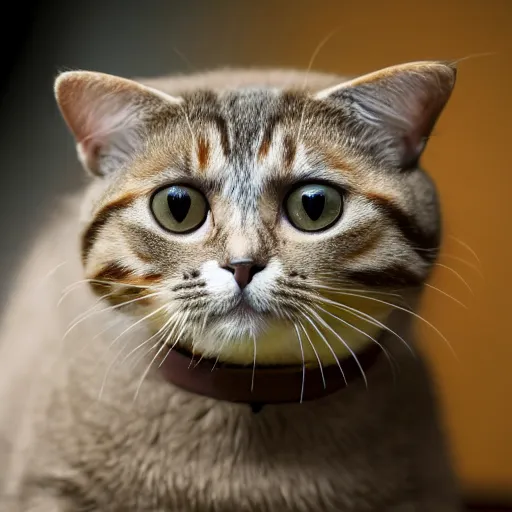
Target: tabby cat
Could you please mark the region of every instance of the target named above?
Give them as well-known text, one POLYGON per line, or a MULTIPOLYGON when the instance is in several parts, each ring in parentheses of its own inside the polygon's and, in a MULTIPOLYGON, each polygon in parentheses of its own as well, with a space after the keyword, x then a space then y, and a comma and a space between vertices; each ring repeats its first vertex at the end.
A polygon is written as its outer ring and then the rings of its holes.
POLYGON ((57 103, 77 143, 78 156, 92 179, 82 196, 63 199, 40 235, 17 280, 2 320, 0 347, 0 486, 2 510, 25 512, 247 511, 454 512, 460 508, 427 370, 415 350, 411 323, 440 245, 440 214, 435 185, 418 164, 427 140, 453 89, 456 72, 450 62, 405 63, 350 80, 326 74, 289 71, 225 70, 190 76, 134 81, 99 73, 79 71, 61 73, 55 84, 57 103))

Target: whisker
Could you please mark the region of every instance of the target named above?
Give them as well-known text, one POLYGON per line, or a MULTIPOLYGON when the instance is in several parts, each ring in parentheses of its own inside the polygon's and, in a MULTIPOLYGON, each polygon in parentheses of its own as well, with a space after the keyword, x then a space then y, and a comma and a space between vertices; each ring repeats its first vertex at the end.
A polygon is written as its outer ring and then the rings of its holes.
POLYGON ((184 115, 185 121, 190 132, 194 147, 197 150, 198 147, 197 140, 192 128, 189 117, 184 107, 181 103, 181 102, 176 103, 184 115))
POLYGON ((485 281, 485 277, 481 269, 476 265, 456 255, 449 254, 443 253, 440 257, 441 261, 445 258, 451 259, 455 261, 457 261, 465 265, 473 270, 485 281))
MULTIPOLYGON (((159 368, 163 365, 167 358, 178 343, 179 341, 179 337, 177 337, 175 341, 169 346, 167 340, 165 344, 163 345, 168 347, 168 350, 162 360, 160 364, 159 363, 159 368)), ((188 368, 189 370, 190 368, 190 364, 188 368)))
POLYGON ((100 303, 105 299, 112 295, 112 293, 108 293, 96 299, 91 307, 86 310, 86 311, 79 314, 73 319, 72 323, 86 316, 91 312, 95 310, 100 303))
POLYGON ((90 281, 90 279, 81 279, 80 281, 76 281, 74 282, 62 289, 61 293, 64 294, 68 293, 69 291, 74 289, 81 285, 82 284, 91 282, 90 281))
POLYGON ((435 262, 435 265, 446 269, 452 273, 466 286, 470 293, 474 296, 474 293, 472 289, 465 279, 461 276, 461 274, 451 267, 447 265, 440 263, 435 262))
MULTIPOLYGON (((92 279, 85 279, 74 282, 63 289, 61 293, 65 296, 82 284, 94 284, 108 286, 116 285, 140 289, 148 289, 150 286, 132 284, 115 281, 104 280, 92 279)), ((60 298, 59 305, 63 298, 63 297, 60 298)))
POLYGON ((93 304, 93 306, 84 312, 79 314, 73 321, 77 321, 80 319, 87 317, 88 314, 95 310, 100 303, 107 298, 112 296, 115 295, 115 292, 110 292, 110 293, 100 296, 93 304))
POLYGON ((411 353, 412 355, 416 357, 416 355, 414 351, 404 338, 388 326, 367 313, 364 312, 350 306, 332 301, 323 297, 317 297, 317 300, 321 300, 321 301, 338 308, 361 319, 366 321, 371 324, 379 327, 389 332, 399 339, 404 345, 411 353))
MULTIPOLYGON (((167 358, 179 341, 186 327, 186 322, 190 313, 186 312, 183 314, 182 319, 177 322, 177 326, 178 325, 184 324, 180 331, 176 337, 176 339, 172 345, 170 347, 168 351, 162 360, 159 366, 159 368, 162 366, 167 358)), ((172 331, 167 338, 164 344, 166 346, 167 346, 171 337, 173 333, 172 331)))
POLYGON ((112 323, 94 335, 92 339, 93 341, 99 338, 108 331, 112 329, 117 326, 117 323, 112 323))
POLYGON ((213 372, 220 359, 220 355, 224 346, 226 343, 226 339, 224 339, 221 344, 218 350, 219 355, 216 358, 212 367, 211 371, 213 372))
POLYGON ((337 320, 347 326, 355 330, 369 339, 379 346, 383 352, 389 355, 389 353, 385 347, 378 341, 372 336, 368 333, 357 327, 349 322, 344 320, 336 315, 331 313, 324 308, 317 304, 316 303, 315 307, 324 313, 337 320))
MULTIPOLYGON (((325 45, 341 28, 336 28, 325 36, 320 42, 315 49, 310 59, 307 69, 302 89, 304 91, 306 90, 310 72, 316 58, 321 50, 325 45)), ((304 102, 301 113, 297 135, 296 140, 296 144, 298 145, 302 131, 303 124, 306 106, 308 102, 304 102)))
POLYGON ((497 56, 500 54, 497 52, 479 52, 481 53, 476 53, 465 56, 455 60, 451 61, 454 64, 459 64, 459 63, 467 60, 476 58, 493 56, 497 56))
MULTIPOLYGON (((165 305, 158 307, 157 309, 146 315, 130 325, 129 327, 124 330, 110 343, 109 348, 110 348, 124 335, 135 327, 153 316, 161 311, 167 307, 166 303, 165 305)), ((166 325, 165 323, 164 326, 166 325)))
POLYGON ((366 375, 362 366, 359 361, 356 354, 352 349, 338 333, 317 313, 312 309, 306 306, 310 312, 314 315, 321 324, 336 336, 350 353, 354 359, 360 371, 366 387, 368 388, 368 383, 366 375))
POLYGON ((171 331, 168 336, 165 342, 165 345, 169 345, 168 344, 176 329, 181 327, 181 329, 176 336, 175 340, 166 354, 160 363, 159 368, 163 365, 165 361, 171 352, 177 344, 186 328, 186 323, 191 312, 187 311, 185 313, 181 313, 181 317, 180 317, 171 331))
POLYGON ((190 71, 194 72, 198 69, 191 63, 190 59, 186 56, 177 48, 173 46, 172 49, 177 56, 189 67, 190 71))
MULTIPOLYGON (((156 314, 160 311, 166 307, 165 304, 132 324, 126 329, 121 332, 109 345, 105 353, 108 353, 120 338, 126 333, 144 321, 156 314)), ((99 393, 98 400, 101 400, 106 383, 110 372, 121 355, 125 347, 123 346, 121 350, 117 354, 110 363, 107 368, 101 385, 99 393)))
POLYGON ((42 285, 51 277, 56 273, 58 272, 58 270, 67 264, 67 261, 63 261, 47 272, 40 280, 37 286, 41 286, 42 285))
MULTIPOLYGON (((99 338, 106 332, 117 327, 122 320, 122 319, 118 317, 111 320, 106 327, 102 329, 90 339, 93 341, 99 338)), ((82 343, 82 345, 78 351, 74 354, 70 362, 74 361, 82 355, 89 347, 89 343, 82 343)), ((66 347, 62 346, 61 349, 62 350, 66 347)))
MULTIPOLYGON (((120 364, 122 364, 126 361, 135 353, 148 343, 153 339, 159 336, 163 337, 167 335, 163 333, 165 332, 172 322, 174 318, 173 314, 164 324, 159 330, 146 340, 133 349, 121 360, 120 364)), ((160 339, 158 343, 162 340, 160 339)))
POLYGON ((189 371, 192 366, 194 362, 195 353, 193 348, 192 347, 192 352, 190 361, 187 369, 188 369, 189 371))
POLYGON ((113 310, 118 309, 124 306, 146 299, 163 294, 163 292, 155 292, 150 294, 140 297, 118 304, 105 308, 99 311, 95 311, 98 302, 84 314, 79 315, 78 320, 76 319, 72 324, 67 330, 63 336, 62 341, 69 335, 71 331, 84 321, 98 314, 113 310))
POLYGON ((162 344, 161 348, 159 349, 147 367, 147 368, 144 372, 140 380, 135 393, 133 401, 135 402, 136 401, 140 391, 142 385, 151 368, 158 357, 163 350, 166 346, 166 344, 162 344))
POLYGON ((343 370, 340 362, 337 356, 332 347, 327 340, 323 334, 316 326, 313 320, 309 316, 309 315, 302 310, 302 314, 304 317, 317 333, 326 345, 328 349, 332 354, 341 373, 344 380, 346 387, 348 383, 343 370))
POLYGON ((161 337, 150 347, 145 351, 143 351, 141 355, 137 358, 136 357, 130 366, 130 369, 134 369, 137 368, 138 364, 157 347, 162 344, 162 339, 167 335, 163 333, 162 333, 161 337))
POLYGON ((196 368, 201 362, 204 358, 204 354, 201 354, 199 359, 198 360, 194 365, 193 368, 196 368))
MULTIPOLYGON (((174 327, 170 332, 165 341, 155 355, 149 364, 142 376, 137 387, 134 397, 134 401, 136 400, 140 391, 141 386, 154 363, 161 353, 163 349, 167 347, 171 337, 174 331, 174 327)), ((178 337, 173 345, 169 349, 159 367, 161 366, 174 347, 177 343, 179 339, 178 337)), ((174 325, 180 325, 181 322, 178 322, 174 325)), ((183 317, 187 317, 184 314, 183 317)))
POLYGON ((387 349, 377 340, 372 336, 364 331, 355 326, 339 317, 331 313, 317 304, 316 306, 319 310, 333 318, 348 326, 365 336, 377 345, 381 349, 388 361, 390 365, 391 369, 393 373, 393 377, 395 378, 395 371, 394 373, 395 368, 393 363, 393 359, 391 355, 387 349))
POLYGON ((253 392, 254 388, 255 373, 256 367, 256 361, 257 347, 256 338, 253 334, 252 338, 253 340, 253 366, 251 380, 251 392, 253 392))
MULTIPOLYGON (((334 301, 320 294, 315 293, 313 296, 313 301, 318 301, 318 300, 343 310, 371 324, 379 327, 389 332, 399 339, 408 349, 413 355, 415 355, 412 349, 403 337, 402 337, 388 326, 367 313, 342 303, 334 301)), ((348 293, 338 290, 338 294, 345 295, 348 293)), ((316 284, 312 287, 316 288, 316 284)), ((369 295, 368 298, 372 298, 369 295)))
POLYGON ((217 356, 211 369, 211 372, 213 372, 215 368, 218 363, 219 359, 220 356, 217 356))
MULTIPOLYGON (((139 357, 134 360, 130 367, 133 369, 137 367, 140 362, 157 347, 162 343, 166 344, 165 343, 169 340, 176 326, 175 324, 171 329, 171 322, 179 312, 174 312, 157 333, 161 333, 160 337, 157 339, 156 343, 152 345, 149 349, 143 352, 139 357), (162 342, 162 340, 167 337, 166 341, 162 342), (167 330, 169 332, 163 332, 167 330)), ((122 363, 124 363, 128 358, 130 354, 129 354, 123 359, 122 363)))
MULTIPOLYGON (((178 317, 171 328, 170 329, 167 337, 165 343, 167 344, 172 337, 173 335, 176 331, 181 325, 186 314, 187 313, 182 313, 179 311, 175 311, 171 316, 169 320, 171 320, 171 321, 176 317, 178 317)), ((170 324, 168 321, 166 324, 170 324)))
POLYGON ((188 328, 187 323, 189 312, 185 313, 183 320, 180 322, 180 326, 182 323, 182 326, 180 330, 176 336, 176 340, 178 340, 173 344, 173 348, 175 346, 178 341, 179 343, 179 341, 184 333, 187 329, 188 328))
POLYGON ((450 238, 470 252, 470 253, 476 260, 481 265, 481 261, 476 252, 465 242, 461 240, 453 235, 448 235, 449 239, 450 238))
POLYGON ((81 284, 83 284, 87 282, 89 282, 89 280, 85 279, 87 280, 82 280, 74 283, 68 286, 62 290, 60 299, 57 303, 57 307, 60 307, 65 298, 81 284))
POLYGON ((302 323, 298 319, 297 321, 305 334, 308 341, 313 351, 318 362, 324 389, 326 389, 326 382, 322 363, 318 353, 309 335, 309 334, 302 323))
POLYGON ((425 286, 436 291, 457 303, 458 304, 465 309, 468 309, 467 305, 466 305, 459 300, 454 297, 446 292, 428 283, 425 283, 425 286))
POLYGON ((299 329, 296 323, 294 323, 294 327, 296 332, 300 347, 302 359, 302 380, 301 389, 300 400, 299 404, 303 402, 304 391, 305 387, 305 379, 306 369, 304 351, 302 340, 299 329))
POLYGON ((453 348, 448 340, 441 332, 438 328, 429 321, 420 315, 413 311, 377 298, 349 293, 347 291, 346 295, 351 295, 382 303, 388 305, 392 307, 410 314, 423 322, 436 332, 445 342, 452 353, 452 354, 458 361, 458 358, 453 348))

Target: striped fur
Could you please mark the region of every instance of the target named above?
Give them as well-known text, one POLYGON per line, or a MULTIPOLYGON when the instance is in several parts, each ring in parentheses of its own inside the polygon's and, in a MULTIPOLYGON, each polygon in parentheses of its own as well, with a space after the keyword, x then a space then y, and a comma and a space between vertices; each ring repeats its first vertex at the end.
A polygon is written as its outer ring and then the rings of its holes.
MULTIPOLYGON (((122 90, 125 104, 109 108, 117 120, 128 112, 131 126, 136 125, 138 141, 121 131, 115 135, 116 148, 123 147, 123 135, 130 138, 128 147, 144 148, 123 156, 119 171, 107 170, 108 176, 97 183, 88 223, 82 235, 82 256, 87 278, 142 285, 161 292, 152 305, 170 304, 170 311, 191 311, 186 337, 201 352, 218 356, 219 338, 238 340, 263 333, 269 317, 297 316, 299 304, 318 291, 318 286, 418 290, 430 272, 440 240, 440 218, 435 187, 423 170, 410 162, 417 161, 423 148, 418 141, 427 137, 452 88, 454 73, 450 66, 435 62, 399 66, 349 83, 331 76, 311 75, 316 91, 247 81, 242 88, 205 88, 169 87, 172 82, 154 81, 144 85, 108 77, 102 83, 97 74, 82 76, 85 97, 91 80, 96 88, 122 90), (343 191, 344 203, 342 218, 326 232, 310 235, 295 230, 286 219, 283 203, 290 188, 301 182, 325 182, 343 191), (207 221, 197 232, 187 235, 170 234, 158 226, 149 209, 153 192, 170 184, 188 184, 203 192, 210 206, 207 221), (232 276, 221 267, 236 258, 249 258, 268 268, 259 274, 247 293, 259 318, 228 313, 239 298, 231 284, 232 276), (207 285, 198 293, 183 294, 194 283, 185 280, 192 274, 207 285), (410 98, 407 105, 397 99, 396 87, 410 98), (299 273, 306 277, 298 282, 288 277, 299 273), (426 110, 422 105, 429 99, 437 101, 426 110)), ((65 90, 65 78, 60 78, 59 98, 78 93, 65 90)), ((283 349, 282 360, 295 361, 299 356, 295 346, 293 354, 283 349)), ((108 160, 109 144, 107 137, 98 151, 108 160)), ((68 122, 73 129, 73 115, 66 111, 67 102, 60 102, 68 122)), ((120 289, 114 300, 132 297, 130 289, 125 295, 120 289)), ((73 74, 69 87, 77 89, 78 74, 73 74)), ((232 358, 229 347, 220 357, 232 358)), ((99 120, 98 125, 112 124, 107 120, 99 120)), ((343 332, 351 340, 355 333, 343 332)))
MULTIPOLYGON (((388 288, 401 292, 414 308, 440 243, 440 216, 435 186, 418 164, 424 143, 453 86, 454 70, 443 63, 414 63, 389 69, 347 82, 336 76, 279 71, 226 71, 137 82, 95 73, 65 72, 57 81, 57 99, 76 140, 80 159, 94 176, 83 203, 82 262, 76 247, 78 204, 72 197, 41 234, 11 294, 0 331, 0 510, 42 512, 78 511, 283 512, 453 512, 460 509, 437 418, 427 372, 420 358, 411 357, 412 317, 403 307, 390 315, 388 288), (386 350, 364 377, 323 399, 299 404, 266 405, 257 415, 247 406, 192 394, 165 380, 158 365, 175 343, 199 357, 248 366, 290 364, 328 365, 371 342, 386 350), (318 234, 296 229, 285 214, 295 186, 306 183, 326 182, 344 198, 340 218, 318 234), (176 183, 202 191, 209 205, 207 218, 184 236, 165 229, 150 206, 161 190, 176 183), (250 257, 259 270, 242 292, 227 264, 250 257), (83 272, 96 295, 84 285, 83 272)), ((309 373, 301 383, 305 390, 311 382, 309 373)))

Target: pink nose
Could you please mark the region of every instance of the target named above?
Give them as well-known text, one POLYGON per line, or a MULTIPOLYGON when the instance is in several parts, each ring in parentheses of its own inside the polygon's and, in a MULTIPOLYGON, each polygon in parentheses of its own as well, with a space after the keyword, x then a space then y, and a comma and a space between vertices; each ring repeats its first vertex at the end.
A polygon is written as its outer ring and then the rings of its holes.
POLYGON ((229 264, 222 268, 227 270, 233 274, 236 281, 240 289, 244 289, 251 281, 254 275, 262 270, 266 267, 262 265, 256 265, 252 259, 237 259, 229 262, 229 264))

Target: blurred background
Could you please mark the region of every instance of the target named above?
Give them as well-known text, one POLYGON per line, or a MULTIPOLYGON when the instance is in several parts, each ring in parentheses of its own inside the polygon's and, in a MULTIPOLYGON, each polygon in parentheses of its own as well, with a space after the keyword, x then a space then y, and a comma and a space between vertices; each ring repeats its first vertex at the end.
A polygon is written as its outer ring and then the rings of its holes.
POLYGON ((421 313, 450 341, 455 357, 445 341, 426 324, 419 325, 423 347, 432 362, 457 471, 468 502, 512 505, 512 337, 509 325, 512 303, 509 293, 512 288, 511 239, 512 207, 510 201, 512 167, 510 163, 512 96, 512 1, 496 0, 486 2, 473 0, 416 2, 337 0, 328 1, 286 0, 233 1, 225 0, 145 0, 33 1, 17 1, 0 17, 0 180, 0 196, 2 301, 6 300, 10 278, 56 197, 80 186, 83 176, 75 157, 74 145, 55 107, 51 84, 58 71, 82 68, 130 77, 180 73, 225 66, 250 66, 306 68, 319 44, 332 30, 338 30, 319 51, 312 68, 352 76, 406 61, 426 59, 461 59, 456 90, 432 137, 423 162, 439 185, 445 217, 445 238, 441 258, 421 313))

